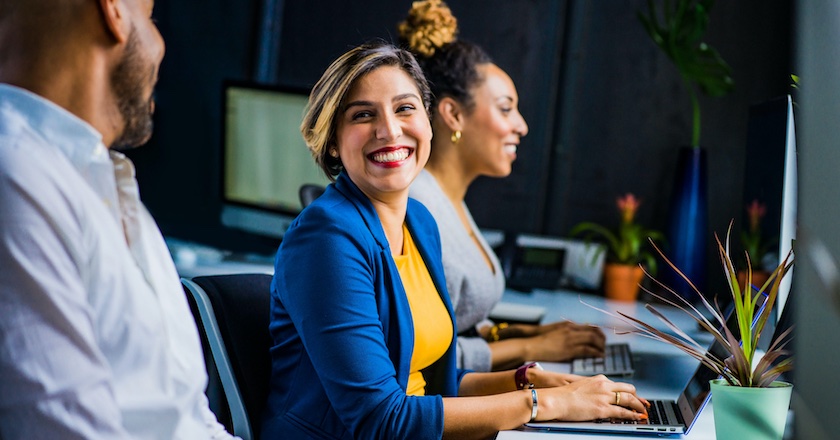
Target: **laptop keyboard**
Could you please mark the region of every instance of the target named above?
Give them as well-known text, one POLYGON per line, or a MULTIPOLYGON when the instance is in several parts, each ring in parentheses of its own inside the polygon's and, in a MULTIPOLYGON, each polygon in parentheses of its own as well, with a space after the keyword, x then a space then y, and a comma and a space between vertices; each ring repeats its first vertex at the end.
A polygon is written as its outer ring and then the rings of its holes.
POLYGON ((648 414, 648 420, 641 420, 639 421, 623 419, 600 419, 594 421, 597 423, 628 424, 651 425, 679 425, 683 423, 676 414, 674 402, 655 400, 650 402, 652 406, 647 410, 648 414))
POLYGON ((668 411, 666 411, 665 402, 661 401, 651 401, 651 406, 648 410, 648 417, 649 415, 648 423, 656 425, 667 424, 671 424, 675 423, 674 421, 669 419, 668 411))
POLYGON ((583 358, 573 359, 571 373, 580 375, 589 376, 600 374, 611 376, 628 376, 633 374, 634 370, 631 352, 627 343, 620 344, 610 344, 605 347, 605 356, 602 358, 583 358))

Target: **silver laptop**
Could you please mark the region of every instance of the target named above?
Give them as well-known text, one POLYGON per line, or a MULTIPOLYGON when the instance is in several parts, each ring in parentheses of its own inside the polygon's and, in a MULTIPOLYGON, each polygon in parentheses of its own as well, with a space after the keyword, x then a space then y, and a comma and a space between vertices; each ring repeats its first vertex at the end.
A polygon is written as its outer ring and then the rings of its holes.
MULTIPOLYGON (((532 422, 525 425, 530 428, 546 431, 606 432, 623 433, 637 432, 643 434, 666 435, 677 435, 687 433, 710 396, 710 380, 717 378, 717 374, 701 363, 676 401, 660 400, 650 400, 651 407, 648 411, 649 419, 645 421, 633 421, 614 419, 606 419, 587 422, 532 422)), ((716 341, 712 348, 714 353, 716 345, 719 352, 723 347, 716 341)))
MULTIPOLYGON (((630 433, 665 436, 687 434, 710 397, 710 381, 719 377, 716 373, 704 365, 700 363, 676 401, 664 400, 650 400, 651 406, 648 410, 649 419, 637 421, 618 419, 604 419, 587 422, 532 422, 524 425, 529 428, 552 432, 583 432, 630 433)), ((726 352, 722 344, 715 339, 708 350, 716 356, 725 356, 726 352)), ((733 312, 734 308, 731 304, 724 313, 728 325, 732 330, 735 317, 733 312)), ((763 300, 755 313, 754 326, 765 305, 763 300)))
POLYGON ((571 373, 584 376, 591 376, 602 374, 609 376, 621 376, 625 377, 632 376, 635 372, 632 354, 628 343, 619 343, 617 344, 609 344, 605 346, 605 353, 604 357, 600 357, 578 358, 573 360, 571 364, 571 373))

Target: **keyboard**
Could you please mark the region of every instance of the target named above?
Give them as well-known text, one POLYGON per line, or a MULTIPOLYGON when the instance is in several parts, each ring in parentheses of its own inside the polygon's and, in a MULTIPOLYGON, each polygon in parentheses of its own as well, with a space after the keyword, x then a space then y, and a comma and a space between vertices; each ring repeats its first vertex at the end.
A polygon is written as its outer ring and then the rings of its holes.
POLYGON ((675 402, 659 400, 650 401, 651 405, 647 410, 648 416, 648 420, 642 420, 612 419, 598 419, 593 422, 597 423, 623 424, 644 425, 653 425, 664 426, 685 425, 682 419, 678 414, 675 402))
POLYGON ((634 368, 631 351, 628 344, 623 343, 621 344, 610 344, 605 347, 605 356, 596 358, 579 358, 573 360, 571 372, 578 375, 591 376, 601 374, 609 376, 631 376, 634 372, 634 368))

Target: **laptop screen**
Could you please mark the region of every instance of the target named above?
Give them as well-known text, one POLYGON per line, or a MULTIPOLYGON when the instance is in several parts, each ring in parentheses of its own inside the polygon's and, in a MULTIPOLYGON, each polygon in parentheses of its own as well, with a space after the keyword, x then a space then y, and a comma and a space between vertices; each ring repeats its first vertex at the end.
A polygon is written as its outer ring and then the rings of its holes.
MULTIPOLYGON (((690 414, 692 417, 700 411, 705 403, 710 392, 710 385, 708 381, 719 378, 716 373, 701 363, 694 375, 690 379, 678 401, 679 406, 682 414, 690 414)), ((721 343, 715 340, 709 350, 715 357, 727 357, 726 352, 721 343)))

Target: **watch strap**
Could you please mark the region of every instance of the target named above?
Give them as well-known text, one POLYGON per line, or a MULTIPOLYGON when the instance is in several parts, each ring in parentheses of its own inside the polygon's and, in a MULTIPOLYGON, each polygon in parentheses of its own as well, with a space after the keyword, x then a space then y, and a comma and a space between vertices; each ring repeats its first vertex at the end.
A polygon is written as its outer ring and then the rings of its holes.
POLYGON ((535 384, 531 383, 528 379, 527 374, 528 369, 537 365, 534 361, 521 366, 515 372, 515 378, 516 386, 518 390, 527 389, 525 388, 531 389, 535 388, 535 384))

